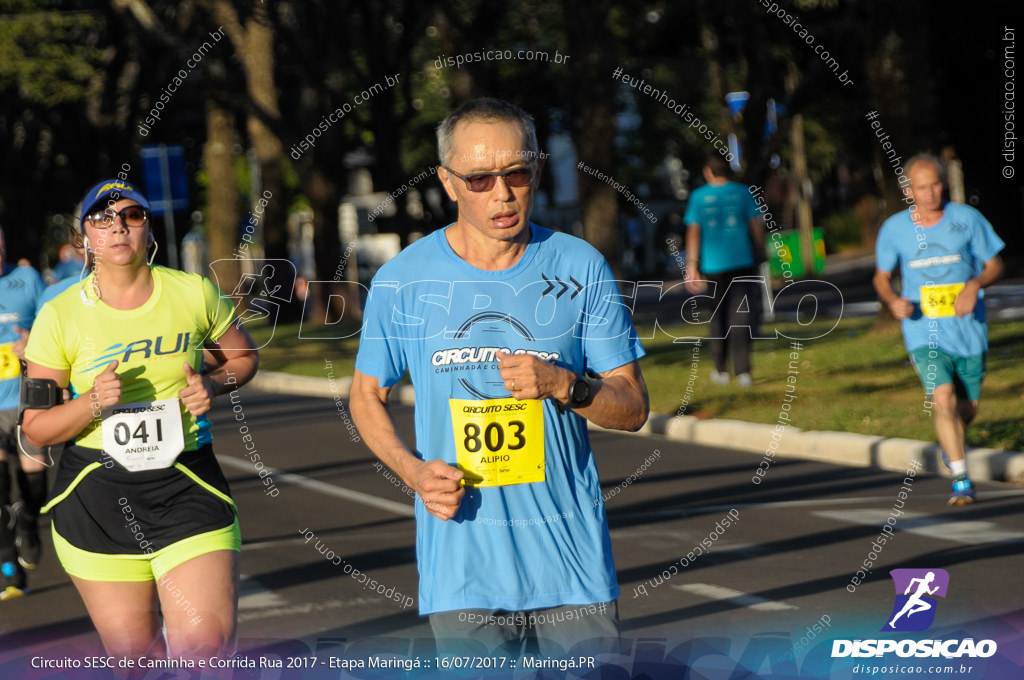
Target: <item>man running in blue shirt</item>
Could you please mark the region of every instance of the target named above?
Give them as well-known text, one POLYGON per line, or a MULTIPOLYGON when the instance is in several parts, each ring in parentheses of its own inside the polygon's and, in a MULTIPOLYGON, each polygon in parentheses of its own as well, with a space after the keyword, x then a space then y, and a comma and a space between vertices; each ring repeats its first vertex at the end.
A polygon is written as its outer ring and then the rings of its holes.
POLYGON ((686 289, 697 295, 703 292, 709 281, 713 287, 714 309, 708 333, 708 340, 715 366, 710 379, 716 384, 728 384, 730 379, 727 365, 726 338, 739 386, 748 388, 754 383, 751 374, 751 345, 759 324, 762 283, 757 282, 757 265, 764 252, 764 232, 759 210, 747 187, 729 180, 729 167, 721 157, 714 155, 708 158, 702 173, 707 183, 691 194, 684 217, 687 226, 686 249, 687 256, 686 289))
POLYGON ((918 154, 905 166, 911 187, 904 192, 913 201, 910 208, 885 220, 876 242, 876 272, 872 281, 880 298, 902 324, 905 345, 927 395, 926 410, 934 403, 934 423, 938 440, 953 475, 953 491, 948 504, 963 505, 975 500, 974 488, 968 476, 965 455, 965 428, 977 414, 988 346, 983 288, 995 281, 1003 271, 999 253, 1005 245, 982 214, 970 206, 943 202, 944 168, 936 157, 918 154), (903 289, 899 295, 892 288, 891 276, 898 264, 903 289))
POLYGON ((459 210, 456 222, 412 244, 378 271, 369 294, 351 394, 352 415, 369 448, 417 493, 416 511, 420 614, 429 615, 441 654, 450 654, 467 638, 488 648, 560 656, 580 643, 618 637, 616 599, 619 593, 600 484, 587 432, 587 420, 609 429, 638 430, 648 418, 648 393, 637 361, 644 353, 607 263, 595 249, 582 240, 532 224, 529 219, 542 165, 531 116, 508 102, 486 98, 466 102, 438 126, 439 179, 459 210), (416 391, 416 449, 401 441, 387 408, 389 391, 408 370, 416 391))

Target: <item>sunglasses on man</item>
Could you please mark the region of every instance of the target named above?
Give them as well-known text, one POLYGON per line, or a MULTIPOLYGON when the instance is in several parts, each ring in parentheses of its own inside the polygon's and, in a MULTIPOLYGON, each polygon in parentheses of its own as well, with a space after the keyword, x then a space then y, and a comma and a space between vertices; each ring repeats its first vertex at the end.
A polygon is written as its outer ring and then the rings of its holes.
POLYGON ((446 166, 442 166, 450 173, 465 182, 468 190, 472 192, 484 192, 492 190, 498 177, 502 177, 508 186, 517 188, 529 185, 533 178, 534 169, 529 166, 513 168, 504 171, 475 173, 464 175, 458 173, 446 166))
POLYGON ((143 226, 149 218, 149 211, 141 206, 137 205, 130 205, 119 211, 115 211, 111 208, 100 210, 87 214, 85 218, 95 229, 109 229, 117 218, 121 217, 123 223, 130 228, 135 228, 143 226))

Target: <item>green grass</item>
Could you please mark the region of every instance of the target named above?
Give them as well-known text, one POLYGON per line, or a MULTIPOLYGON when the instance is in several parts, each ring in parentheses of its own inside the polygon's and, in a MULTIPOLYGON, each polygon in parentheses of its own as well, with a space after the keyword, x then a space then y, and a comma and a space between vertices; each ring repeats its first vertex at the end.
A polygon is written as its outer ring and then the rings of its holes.
MULTIPOLYGON (((874 318, 845 320, 819 339, 801 341, 791 417, 793 425, 806 430, 829 430, 934 441, 932 418, 925 412, 922 386, 909 363, 898 325, 879 327, 874 318)), ((968 445, 1024 451, 1024 361, 1024 321, 990 323, 990 351, 979 416, 968 430, 968 445)), ((698 368, 683 414, 766 423, 777 422, 783 398, 792 341, 782 338, 754 342, 754 387, 714 386, 709 377, 712 367, 709 347, 704 343, 697 354, 698 368)), ((336 376, 352 374, 358 342, 358 326, 330 330, 334 335, 353 335, 346 339, 299 338, 299 324, 279 326, 271 336, 267 328, 252 331, 258 345, 270 341, 261 351, 261 369, 325 377, 324 360, 331 359, 336 376)), ((654 338, 643 340, 649 355, 640 361, 651 397, 652 412, 675 414, 680 411, 691 374, 692 344, 672 343, 672 338, 660 331, 654 338)), ((792 323, 778 323, 778 330, 789 335, 807 337, 825 332, 831 324, 801 328, 792 323)), ((677 336, 702 334, 707 325, 666 329, 677 336)), ((303 335, 316 335, 307 326, 303 335)))
MULTIPOLYGON (((796 390, 791 412, 792 424, 806 430, 829 430, 934 441, 932 418, 925 410, 922 386, 908 360, 898 324, 879 327, 872 318, 844 320, 823 338, 803 341, 795 369, 796 390)), ((991 323, 988 373, 982 394, 979 416, 968 430, 968 445, 1024 451, 1024 421, 1021 417, 1024 380, 1024 322, 991 323)), ((723 388, 710 383, 711 359, 706 345, 700 349, 700 365, 686 414, 767 423, 777 422, 790 363, 790 339, 755 341, 753 359, 755 386, 744 390, 734 384, 723 388)), ((665 336, 644 342, 649 354, 643 365, 654 412, 678 413, 690 376, 691 345, 671 344, 665 336)), ((790 324, 778 324, 781 332, 805 337, 815 335, 790 324)))
POLYGON ((276 371, 309 376, 326 377, 325 360, 332 361, 335 377, 353 374, 360 327, 355 324, 338 324, 339 328, 312 328, 308 325, 294 324, 280 324, 277 328, 261 327, 248 327, 258 347, 264 345, 260 350, 260 366, 261 370, 276 371), (352 336, 334 339, 329 336, 352 336))

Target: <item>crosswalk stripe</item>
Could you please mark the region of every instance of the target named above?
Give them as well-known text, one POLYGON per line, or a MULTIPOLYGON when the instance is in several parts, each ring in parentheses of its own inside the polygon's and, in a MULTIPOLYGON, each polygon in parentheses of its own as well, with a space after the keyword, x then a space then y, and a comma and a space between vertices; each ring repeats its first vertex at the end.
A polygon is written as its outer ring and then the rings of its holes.
POLYGON ((240 578, 238 607, 239 611, 250 609, 261 609, 285 605, 286 601, 281 596, 266 588, 258 580, 249 578, 243 574, 240 578))
POLYGON ((726 587, 711 584, 693 583, 694 584, 672 585, 676 589, 713 600, 724 601, 743 606, 760 611, 779 611, 800 609, 799 607, 784 602, 771 600, 763 598, 726 587))
MULTIPOLYGON (((1000 527, 994 522, 979 520, 955 520, 929 514, 905 512, 896 518, 895 530, 968 545, 976 545, 994 543, 1016 542, 1024 540, 1024 532, 1011 530, 1000 527)), ((891 510, 881 509, 851 509, 840 511, 819 511, 811 513, 819 517, 868 526, 881 527, 891 515, 891 510)))

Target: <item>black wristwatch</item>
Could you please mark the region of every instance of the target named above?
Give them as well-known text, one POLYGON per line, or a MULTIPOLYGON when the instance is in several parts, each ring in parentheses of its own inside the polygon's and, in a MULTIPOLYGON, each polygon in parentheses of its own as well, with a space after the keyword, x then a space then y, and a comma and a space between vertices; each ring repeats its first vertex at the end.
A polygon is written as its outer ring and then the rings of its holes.
POLYGON ((569 393, 569 407, 574 408, 583 406, 589 401, 591 389, 589 381, 584 376, 577 376, 570 386, 569 393))

